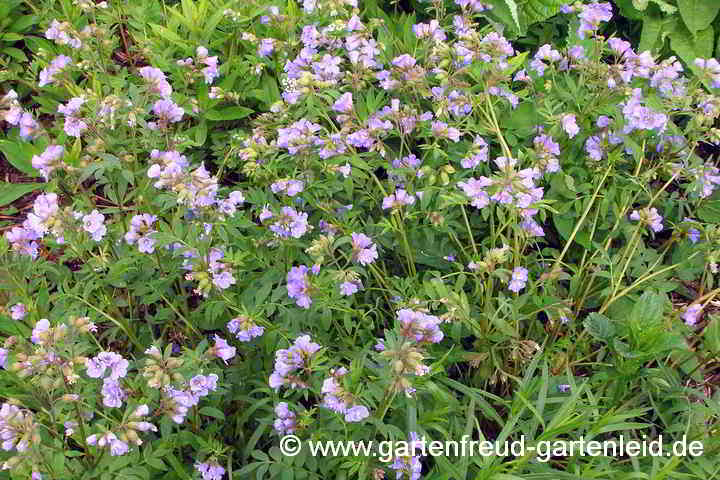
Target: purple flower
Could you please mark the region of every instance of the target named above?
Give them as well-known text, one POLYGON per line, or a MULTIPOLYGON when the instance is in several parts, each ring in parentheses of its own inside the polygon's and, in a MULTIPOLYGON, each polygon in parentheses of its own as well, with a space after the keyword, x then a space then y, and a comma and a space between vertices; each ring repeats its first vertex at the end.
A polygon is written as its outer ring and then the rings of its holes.
POLYGON ((107 378, 114 380, 125 377, 127 373, 129 362, 120 355, 114 352, 102 352, 93 358, 87 359, 86 363, 87 375, 92 378, 100 378, 104 375, 106 370, 110 369, 110 373, 107 378))
POLYGON ((308 276, 308 267, 303 265, 291 268, 287 275, 287 289, 289 298, 296 300, 296 305, 305 309, 309 308, 312 302, 308 292, 310 291, 310 286, 308 276))
POLYGON ((77 49, 82 46, 82 42, 77 38, 71 35, 71 25, 67 22, 59 22, 54 18, 45 34, 45 38, 55 41, 56 44, 61 45, 67 45, 73 48, 77 49))
POLYGON ((276 405, 275 410, 276 418, 273 424, 275 430, 281 435, 291 434, 296 431, 296 416, 294 412, 290 411, 287 402, 281 402, 276 405))
POLYGON ((217 463, 213 461, 214 462, 196 463, 195 468, 201 475, 204 480, 221 480, 225 473, 225 469, 217 463))
POLYGON ((698 58, 693 61, 694 65, 703 71, 702 73, 707 76, 710 80, 713 88, 720 88, 720 63, 716 58, 704 59, 698 58))
POLYGON ((322 128, 320 125, 312 123, 305 119, 301 119, 291 125, 287 128, 282 128, 278 129, 277 147, 287 149, 291 155, 306 151, 312 147, 318 138, 315 133, 322 128))
POLYGON ((663 230, 663 225, 662 223, 663 217, 659 215, 658 211, 655 207, 651 208, 646 208, 639 210, 635 210, 630 214, 629 218, 634 221, 640 221, 648 226, 653 231, 657 233, 663 230))
POLYGON ((418 39, 427 38, 432 38, 435 42, 439 43, 445 41, 446 37, 445 33, 439 26, 439 22, 436 20, 431 20, 429 24, 420 23, 412 26, 412 30, 415 34, 418 39))
POLYGON ((275 39, 269 38, 265 38, 260 41, 257 52, 259 56, 264 57, 271 55, 274 50, 275 43, 275 39))
POLYGON ((358 280, 353 281, 346 281, 340 284, 340 291, 343 296, 350 296, 357 292, 363 288, 362 283, 358 280))
POLYGON ((366 266, 374 262, 378 257, 377 248, 376 246, 369 237, 362 233, 357 233, 353 232, 351 235, 352 239, 352 245, 353 251, 352 256, 352 260, 364 266, 366 266))
POLYGON ((43 318, 37 322, 32 331, 31 336, 31 343, 38 344, 42 345, 45 341, 42 335, 50 329, 50 324, 48 319, 43 318))
POLYGON ((683 314, 682 318, 688 326, 694 326, 697 322, 700 314, 701 314, 703 308, 702 304, 698 303, 694 303, 687 308, 683 314))
POLYGON ((566 114, 561 117, 561 121, 563 130, 567 133, 570 138, 572 138, 578 134, 580 130, 576 122, 576 118, 574 114, 566 114))
POLYGON ((210 350, 210 355, 217 357, 222 359, 226 365, 228 360, 234 357, 236 353, 236 348, 231 346, 222 338, 217 335, 214 335, 215 344, 210 350))
POLYGON ((4 348, 0 348, 0 368, 7 369, 8 367, 8 360, 9 352, 8 350, 4 348))
POLYGON ((229 321, 227 325, 228 330, 235 335, 237 339, 243 342, 248 342, 252 340, 252 338, 262 336, 264 332, 264 328, 255 324, 251 318, 246 316, 240 316, 229 321))
POLYGON ((458 185, 471 200, 471 205, 479 209, 486 207, 490 202, 490 198, 485 188, 493 185, 493 181, 489 178, 482 176, 479 179, 471 178, 464 182, 458 182, 458 185))
POLYGON ((160 70, 156 68, 148 66, 146 66, 139 69, 140 74, 149 85, 149 92, 157 94, 168 99, 172 93, 172 86, 167 82, 165 74, 160 70))
POLYGON ((83 228, 86 232, 90 233, 93 239, 97 242, 101 240, 108 230, 104 224, 104 216, 96 210, 94 210, 89 214, 82 216, 83 228))
POLYGON ((346 410, 345 415, 345 421, 350 422, 359 422, 368 417, 370 413, 366 406, 358 405, 354 405, 346 410))
POLYGON ((400 208, 406 205, 411 205, 415 203, 415 197, 402 189, 397 189, 394 193, 388 196, 383 198, 382 209, 396 208, 400 208))
POLYGON ((12 320, 20 320, 24 319, 28 312, 25 305, 21 303, 18 303, 9 308, 12 320))
POLYGON ((622 133, 627 134, 637 129, 642 130, 652 130, 656 129, 660 132, 665 130, 668 119, 667 115, 655 112, 642 104, 642 90, 636 87, 633 91, 632 97, 628 101, 623 104, 623 114, 627 123, 622 133))
POLYGON ((459 130, 453 127, 449 127, 446 123, 438 121, 434 121, 431 125, 432 134, 439 137, 447 138, 454 142, 458 142, 460 138, 461 134, 459 130))
POLYGON ((201 397, 207 396, 211 392, 217 390, 217 384, 218 376, 215 374, 206 375, 194 375, 188 383, 191 394, 201 397))
POLYGON ((33 155, 31 161, 33 168, 38 169, 47 182, 52 171, 63 166, 63 162, 61 160, 64 154, 64 146, 51 144, 39 155, 33 155))
POLYGON ((296 370, 302 370, 308 367, 315 353, 322 348, 319 344, 312 342, 309 335, 304 335, 297 338, 292 346, 288 349, 282 349, 277 351, 275 357, 275 365, 274 370, 269 379, 269 383, 270 387, 276 390, 284 385, 289 384, 291 388, 299 387, 303 388, 308 387, 303 381, 293 374, 296 370))
POLYGON ((153 105, 152 112, 157 116, 157 122, 149 122, 148 127, 152 130, 163 129, 167 128, 170 123, 176 123, 181 121, 184 114, 184 109, 176 105, 172 100, 166 99, 162 99, 155 102, 153 105))
POLYGON ((291 207, 283 207, 281 215, 277 216, 277 221, 269 227, 271 231, 275 233, 275 235, 281 238, 300 238, 307 232, 309 225, 307 221, 308 215, 307 213, 297 211, 291 207))
POLYGON ((517 267, 512 270, 511 280, 508 287, 513 292, 517 293, 524 288, 528 280, 528 270, 523 267, 517 267))
POLYGON ((142 253, 153 254, 155 246, 155 241, 151 236, 155 231, 152 226, 158 218, 154 215, 146 214, 132 216, 130 226, 130 230, 126 233, 124 237, 127 244, 131 245, 137 242, 138 250, 142 253))
POLYGON ((606 2, 607 3, 592 3, 583 6, 578 16, 580 20, 580 25, 577 31, 578 36, 583 40, 587 34, 592 34, 598 29, 601 22, 608 22, 612 17, 612 8, 611 4, 606 2))
POLYGON ((340 96, 333 105, 332 108, 333 111, 341 113, 350 113, 353 108, 353 102, 352 93, 348 92, 340 96))
POLYGON ((122 401, 127 397, 127 393, 122 388, 116 379, 109 378, 105 378, 103 382, 101 393, 103 397, 103 405, 110 408, 118 408, 122 406, 122 401))
POLYGON ((65 68, 72 63, 72 59, 64 55, 59 55, 52 60, 48 67, 44 69, 40 72, 38 86, 43 87, 50 84, 54 81, 54 77, 65 68))
POLYGON ((236 280, 230 271, 226 270, 218 273, 213 273, 212 282, 216 287, 223 290, 228 288, 236 283, 236 280))

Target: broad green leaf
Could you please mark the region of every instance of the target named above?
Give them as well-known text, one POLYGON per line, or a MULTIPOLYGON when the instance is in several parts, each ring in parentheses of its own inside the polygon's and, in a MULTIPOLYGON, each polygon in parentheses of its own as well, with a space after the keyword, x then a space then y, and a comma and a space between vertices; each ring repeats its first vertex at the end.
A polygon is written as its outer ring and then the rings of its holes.
POLYGON ((209 120, 217 121, 238 120, 246 117, 254 112, 252 109, 240 106, 232 106, 217 110, 211 110, 205 113, 205 117, 209 120))
POLYGON ((34 145, 18 141, 0 140, 0 152, 2 152, 9 163, 22 173, 35 177, 39 176, 38 172, 32 167, 31 160, 33 155, 39 153, 34 145))
POLYGON ((2 182, 0 185, 0 207, 11 203, 25 194, 38 189, 44 188, 45 184, 41 183, 21 183, 15 184, 2 182))
POLYGON ((588 315, 584 322, 584 325, 589 334, 597 340, 608 341, 615 333, 615 326, 612 324, 610 319, 599 313, 593 312, 588 315))
POLYGON ((689 31, 694 35, 710 26, 720 10, 720 2, 717 0, 678 0, 678 7, 682 18, 689 31))
POLYGON ((638 52, 653 51, 661 30, 663 23, 662 18, 656 15, 648 14, 644 19, 640 42, 638 48, 638 52))
POLYGON ((711 55, 714 41, 714 31, 711 26, 697 33, 694 38, 684 25, 678 24, 676 28, 669 34, 672 48, 677 54, 688 66, 692 70, 697 70, 693 63, 696 58, 707 58, 711 55))
POLYGON ((641 11, 643 11, 647 8, 649 1, 650 0, 632 0, 632 6, 641 11))

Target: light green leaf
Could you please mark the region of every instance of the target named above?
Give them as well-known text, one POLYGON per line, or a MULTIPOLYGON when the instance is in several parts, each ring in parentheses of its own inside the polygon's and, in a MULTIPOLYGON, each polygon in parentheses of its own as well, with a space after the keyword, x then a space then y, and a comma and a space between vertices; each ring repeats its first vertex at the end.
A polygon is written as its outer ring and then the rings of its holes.
POLYGON ((601 314, 594 312, 588 315, 583 324, 590 335, 598 340, 608 341, 615 333, 615 327, 608 318, 601 314))
POLYGON ((650 0, 657 5, 663 13, 670 15, 674 14, 677 10, 678 9, 674 6, 668 3, 663 0, 650 0))
POLYGON ((44 188, 45 184, 39 183, 21 183, 15 184, 2 182, 0 185, 0 207, 11 203, 25 194, 38 189, 44 188))
POLYGON ((640 42, 638 48, 638 52, 653 51, 660 33, 663 24, 662 17, 649 14, 644 18, 640 42))
POLYGON ((705 29, 710 26, 720 10, 720 3, 716 0, 678 0, 678 6, 682 19, 687 27, 694 36, 697 32, 705 29))
POLYGON ((238 120, 248 116, 254 112, 252 109, 240 106, 232 106, 217 110, 211 110, 205 113, 206 119, 216 121, 238 120))
POLYGON ((711 315, 710 320, 708 324, 703 331, 703 335, 705 340, 705 344, 706 348, 713 352, 720 352, 720 316, 715 315, 711 315))
POLYGON ((647 8, 649 0, 632 0, 632 3, 635 8, 641 11, 643 11, 647 8))
POLYGON ((35 177, 39 176, 38 172, 32 167, 31 160, 32 156, 39 153, 34 145, 27 143, 18 141, 0 140, 0 152, 2 152, 9 163, 18 170, 25 174, 35 177))

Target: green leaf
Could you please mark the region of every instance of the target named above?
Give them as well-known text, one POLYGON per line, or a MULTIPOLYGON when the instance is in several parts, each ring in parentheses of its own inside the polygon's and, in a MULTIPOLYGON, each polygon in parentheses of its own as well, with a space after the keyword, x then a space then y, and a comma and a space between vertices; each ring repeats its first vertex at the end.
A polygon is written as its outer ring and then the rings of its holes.
POLYGON ((706 222, 713 223, 720 223, 720 200, 716 200, 703 203, 697 210, 697 216, 702 220, 706 222))
POLYGON ((15 184, 2 182, 0 185, 0 207, 9 204, 28 193, 38 189, 44 188, 45 184, 39 183, 21 183, 15 184))
POLYGON ((225 420, 225 416, 222 411, 214 407, 209 406, 205 406, 199 410, 199 413, 203 415, 209 416, 220 420, 225 420))
POLYGON ((2 52, 20 62, 25 62, 29 60, 23 51, 17 48, 13 47, 7 47, 2 50, 2 52))
POLYGON ((711 315, 710 320, 708 324, 704 329, 703 334, 705 341, 705 347, 709 350, 714 353, 720 352, 720 316, 715 315, 711 315))
POLYGON ((716 0, 678 0, 678 7, 682 18, 686 26, 694 36, 697 32, 705 29, 710 26, 720 10, 720 3, 716 0))
POLYGON ((638 52, 650 51, 652 52, 659 36, 663 23, 663 21, 661 17, 649 14, 644 18, 640 42, 638 48, 638 52))
POLYGON ((36 147, 31 144, 18 141, 0 140, 0 152, 2 152, 9 163, 18 170, 25 174, 35 177, 39 176, 38 172, 32 167, 31 160, 32 156, 38 153, 36 147))
POLYGON ((711 55, 714 41, 714 31, 711 26, 697 33, 694 38, 683 24, 678 23, 676 27, 669 35, 672 48, 691 70, 698 71, 693 62, 697 58, 707 58, 711 55))
POLYGON ((659 7, 662 12, 666 14, 671 15, 677 12, 677 8, 663 0, 650 0, 654 3, 659 7))
POLYGON ((205 117, 209 120, 218 121, 237 120, 246 117, 255 112, 251 109, 240 106, 232 106, 217 110, 211 110, 205 113, 205 117))
POLYGON ((589 334, 597 340, 608 341, 615 333, 615 326, 612 324, 610 319, 599 313, 593 312, 588 315, 584 322, 584 325, 589 334))

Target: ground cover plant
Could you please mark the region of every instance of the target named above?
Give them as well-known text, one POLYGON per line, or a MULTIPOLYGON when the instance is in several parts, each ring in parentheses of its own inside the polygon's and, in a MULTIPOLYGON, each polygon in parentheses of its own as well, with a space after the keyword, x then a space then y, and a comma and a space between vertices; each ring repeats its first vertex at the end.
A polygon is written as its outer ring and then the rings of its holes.
POLYGON ((720 259, 720 171, 717 167, 720 63, 709 55, 671 56, 660 40, 641 51, 615 4, 456 0, 409 3, 362 0, 247 1, 15 0, 2 5, 0 111, 2 160, 0 266, 0 478, 48 479, 317 479, 711 479, 720 476, 718 266, 720 259), (412 448, 382 456, 281 454, 280 438, 291 433, 307 444, 309 440, 519 440, 531 445, 552 440, 664 439, 661 456, 548 455, 428 456, 412 448), (679 439, 703 444, 702 455, 674 455, 669 446, 679 439))

